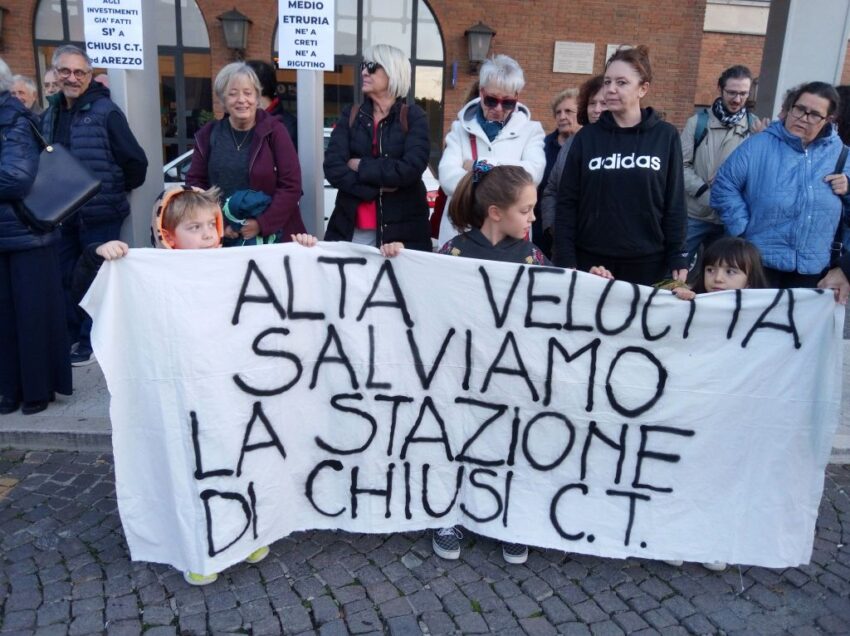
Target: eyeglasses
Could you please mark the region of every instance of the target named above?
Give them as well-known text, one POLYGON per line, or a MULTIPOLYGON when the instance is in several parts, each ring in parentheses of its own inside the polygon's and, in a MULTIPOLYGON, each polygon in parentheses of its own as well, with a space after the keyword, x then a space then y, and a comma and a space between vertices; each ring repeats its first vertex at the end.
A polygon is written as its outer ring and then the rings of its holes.
POLYGON ((73 75, 76 79, 80 80, 86 77, 92 70, 75 69, 63 68, 57 68, 56 71, 57 75, 62 78, 67 78, 73 75))
POLYGON ((508 98, 502 99, 489 95, 484 94, 482 100, 486 107, 493 109, 500 105, 504 111, 512 111, 516 106, 519 100, 508 98))
POLYGON ((750 92, 748 91, 730 91, 723 88, 723 92, 728 98, 732 99, 736 98, 745 99, 749 96, 750 92))
POLYGON ((810 123, 819 124, 825 120, 827 117, 815 111, 807 111, 804 107, 795 104, 791 107, 790 112, 792 116, 796 119, 804 120, 810 123))
POLYGON ((369 75, 373 74, 379 69, 384 68, 378 63, 373 61, 369 61, 363 60, 360 64, 360 71, 366 70, 369 75))

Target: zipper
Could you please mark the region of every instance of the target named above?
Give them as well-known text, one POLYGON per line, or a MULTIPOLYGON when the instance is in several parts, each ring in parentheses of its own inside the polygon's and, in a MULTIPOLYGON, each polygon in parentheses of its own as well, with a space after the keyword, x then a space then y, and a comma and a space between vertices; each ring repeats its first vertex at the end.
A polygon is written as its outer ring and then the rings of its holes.
MULTIPOLYGON (((378 205, 376 210, 377 216, 377 226, 376 245, 379 249, 383 242, 383 191, 382 187, 379 187, 378 205)), ((382 144, 382 131, 386 118, 378 124, 377 136, 378 140, 378 156, 383 157, 382 144)))

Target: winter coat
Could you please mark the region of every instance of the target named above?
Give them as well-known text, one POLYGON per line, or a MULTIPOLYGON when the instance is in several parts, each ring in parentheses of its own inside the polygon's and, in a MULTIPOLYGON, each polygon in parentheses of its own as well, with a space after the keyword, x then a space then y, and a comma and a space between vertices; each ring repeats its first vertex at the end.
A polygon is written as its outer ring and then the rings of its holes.
POLYGON ((670 271, 686 267, 684 248, 686 217, 680 139, 675 128, 659 118, 652 108, 641 109, 642 121, 634 127, 619 127, 610 112, 603 112, 597 123, 584 127, 577 133, 567 156, 559 189, 555 225, 554 263, 562 267, 576 267, 576 249, 599 255, 625 259, 654 259, 663 256, 670 271))
POLYGON ((58 236, 58 230, 47 234, 35 234, 19 221, 13 206, 13 202, 19 200, 28 194, 36 175, 38 167, 40 148, 29 122, 36 123, 36 119, 17 99, 12 97, 8 91, 0 92, 0 252, 17 251, 45 246, 53 242, 58 236))
MULTIPOLYGON (((255 219, 260 225, 260 234, 265 237, 281 231, 283 241, 289 241, 292 234, 306 232, 299 208, 301 193, 301 177, 300 164, 290 137, 281 123, 273 116, 262 110, 256 112, 256 122, 250 147, 249 184, 252 190, 261 191, 273 198, 267 210, 255 219)), ((218 127, 223 126, 223 120, 216 120, 207 124, 196 133, 194 154, 185 182, 189 185, 206 189, 214 185, 209 181, 208 166, 212 133, 218 127)))
MULTIPOLYGON (((473 159, 472 154, 470 135, 475 136, 478 159, 485 159, 493 165, 517 165, 523 167, 532 177, 536 186, 541 182, 546 165, 544 150, 544 130, 539 122, 531 120, 530 110, 520 102, 500 132, 491 142, 477 121, 476 114, 479 109, 480 97, 464 105, 446 137, 446 145, 439 166, 438 174, 441 187, 450 198, 453 194, 460 180, 467 172, 463 167, 464 161, 473 159)), ((440 244, 444 243, 458 232, 451 225, 448 214, 444 214, 440 228, 440 244)))
MULTIPOLYGON (((130 212, 127 191, 139 186, 143 182, 147 161, 143 151, 136 141, 122 111, 111 101, 109 89, 93 81, 89 88, 76 100, 71 114, 70 142, 68 149, 101 183, 101 190, 79 210, 82 222, 93 225, 124 219, 130 212)), ((49 97, 49 109, 42 115, 41 124, 42 134, 49 143, 60 141, 55 138, 63 96, 61 92, 49 97)))
MULTIPOLYGON (((816 275, 829 265, 831 243, 834 239, 842 211, 842 198, 835 195, 823 177, 833 173, 843 144, 831 124, 826 125, 819 136, 804 148, 800 138, 790 133, 781 121, 774 121, 765 131, 748 139, 736 149, 720 168, 713 183, 710 203, 719 215, 730 235, 742 236, 753 243, 760 251, 765 265, 776 270, 816 275)), ((844 167, 845 174, 850 174, 850 160, 844 167)), ((845 195, 844 200, 850 206, 850 195, 845 195)))
POLYGON ((699 113, 688 119, 680 137, 684 164, 684 179, 688 216, 697 220, 720 224, 720 219, 710 206, 710 186, 719 168, 734 150, 750 136, 749 117, 744 117, 731 127, 727 127, 717 118, 712 109, 708 108, 708 117, 705 136, 698 147, 694 149, 695 135, 699 113))
POLYGON ((378 127, 378 157, 373 157, 373 101, 367 98, 360 106, 353 123, 349 126, 351 107, 345 109, 331 135, 324 162, 325 179, 338 190, 336 203, 325 233, 325 239, 331 241, 350 241, 354 234, 358 204, 375 200, 377 211, 377 244, 401 241, 408 249, 431 251, 429 212, 422 175, 427 166, 430 153, 430 134, 426 115, 422 109, 412 103, 407 108, 407 131, 402 121, 403 100, 397 100, 378 127), (346 163, 353 158, 361 159, 357 171, 350 169, 346 163))

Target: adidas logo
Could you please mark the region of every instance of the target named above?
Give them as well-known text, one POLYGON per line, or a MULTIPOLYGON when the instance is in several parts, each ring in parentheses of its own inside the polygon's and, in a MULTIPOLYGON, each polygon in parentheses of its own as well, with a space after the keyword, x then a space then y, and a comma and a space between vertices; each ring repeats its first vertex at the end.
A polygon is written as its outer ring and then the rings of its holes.
POLYGON ((615 153, 607 157, 598 157, 591 159, 588 163, 589 170, 610 169, 618 169, 645 168, 657 171, 661 170, 661 160, 659 156, 641 155, 636 157, 634 153, 623 156, 619 153, 615 153))

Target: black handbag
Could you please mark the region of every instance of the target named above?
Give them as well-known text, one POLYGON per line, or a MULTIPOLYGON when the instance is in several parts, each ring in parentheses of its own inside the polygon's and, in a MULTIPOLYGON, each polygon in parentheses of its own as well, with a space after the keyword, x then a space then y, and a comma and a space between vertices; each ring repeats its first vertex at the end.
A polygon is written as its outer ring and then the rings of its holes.
POLYGON ((56 229, 101 190, 101 182, 92 175, 86 167, 61 144, 48 144, 34 123, 27 119, 42 148, 39 158, 38 170, 30 192, 13 206, 20 221, 35 233, 49 233, 56 229))

